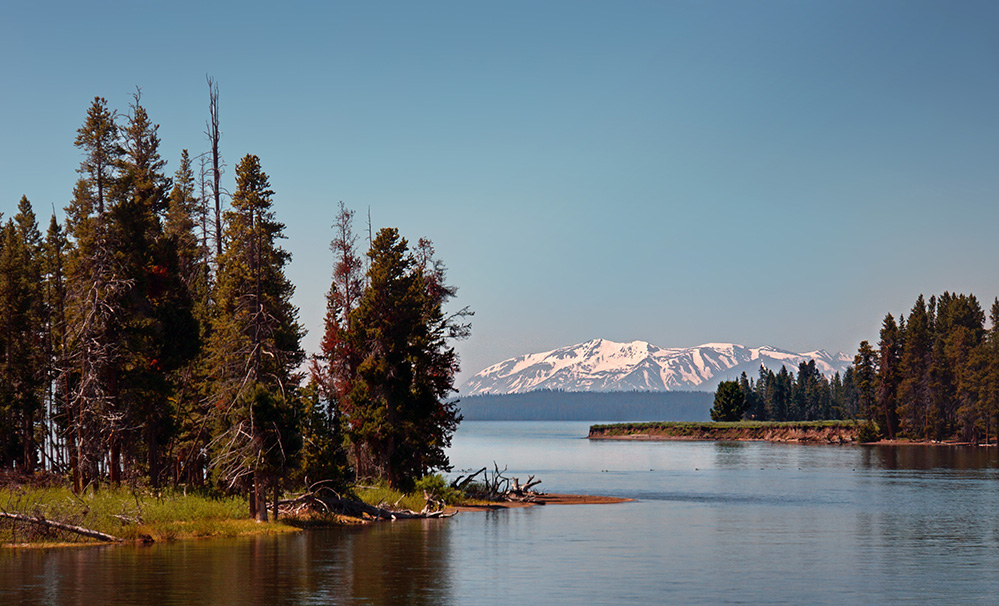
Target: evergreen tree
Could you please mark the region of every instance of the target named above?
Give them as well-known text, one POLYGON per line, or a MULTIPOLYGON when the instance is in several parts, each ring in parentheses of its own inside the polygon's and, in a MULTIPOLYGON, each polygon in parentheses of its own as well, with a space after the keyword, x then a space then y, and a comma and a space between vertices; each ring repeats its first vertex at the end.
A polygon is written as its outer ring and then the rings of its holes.
POLYGON ((351 346, 362 354, 351 394, 349 439, 372 457, 370 461, 354 461, 358 477, 383 477, 394 487, 407 488, 417 479, 432 469, 449 469, 449 463, 444 452, 460 419, 455 404, 444 399, 452 392, 458 358, 447 342, 463 330, 443 314, 442 304, 454 290, 443 287, 441 266, 418 263, 410 253, 407 242, 393 228, 379 230, 369 253, 368 287, 350 318, 351 346))
POLYGON ((932 359, 930 370, 930 381, 932 393, 935 425, 933 433, 937 440, 952 436, 960 430, 966 433, 970 431, 974 421, 968 423, 962 416, 972 417, 974 395, 968 368, 971 353, 984 337, 984 314, 974 296, 958 295, 945 292, 935 300, 935 318, 933 334, 932 359))
POLYGON ((62 382, 68 387, 67 406, 73 450, 70 455, 74 488, 77 492, 98 479, 99 465, 105 454, 104 444, 123 419, 117 404, 117 371, 121 358, 120 345, 121 301, 131 286, 111 245, 108 200, 118 178, 117 169, 122 152, 113 113, 107 109, 105 99, 96 98, 88 111, 84 125, 78 131, 76 145, 85 154, 79 170, 81 177, 74 190, 74 197, 67 209, 67 229, 71 244, 67 260, 67 333, 66 364, 62 370, 62 382))
POLYGON ((269 180, 255 155, 246 155, 237 166, 237 189, 232 200, 232 208, 225 216, 225 248, 221 261, 214 298, 213 330, 210 339, 211 377, 214 385, 215 445, 216 458, 213 462, 222 480, 234 487, 252 486, 251 511, 259 520, 267 520, 264 498, 266 486, 273 484, 278 472, 291 462, 297 448, 288 438, 294 433, 290 428, 299 418, 296 369, 303 359, 300 343, 302 332, 297 320, 297 310, 291 303, 293 287, 283 272, 291 256, 277 244, 285 227, 275 219, 269 180))
POLYGON ((746 409, 746 399, 738 381, 722 381, 719 385, 716 392, 713 406, 710 412, 712 421, 732 422, 733 421, 740 421, 746 409))
POLYGON ((99 217, 104 214, 109 192, 117 180, 116 171, 118 160, 122 154, 120 144, 118 128, 115 121, 116 113, 108 109, 106 99, 96 96, 88 111, 84 125, 79 129, 75 145, 83 151, 85 156, 79 170, 90 189, 90 193, 97 206, 93 209, 99 217))
POLYGON ((22 197, 18 206, 18 214, 3 227, 0 249, 0 320, 3 326, 3 349, 0 361, 0 404, 3 410, 4 427, 0 439, 4 463, 16 462, 19 468, 27 472, 32 472, 37 464, 38 441, 35 434, 42 407, 46 374, 45 337, 45 311, 41 280, 42 274, 41 260, 42 242, 33 211, 27 197, 22 197))
POLYGON ((65 382, 66 374, 60 371, 65 367, 67 343, 66 298, 66 284, 65 267, 68 242, 54 213, 50 219, 42 254, 42 265, 44 277, 44 295, 47 314, 46 323, 46 352, 48 360, 46 366, 46 398, 48 413, 46 432, 52 432, 48 439, 50 446, 49 458, 57 469, 63 469, 68 462, 64 455, 73 450, 72 435, 68 430, 69 419, 66 400, 69 389, 65 382))
POLYGON ((892 315, 888 314, 883 321, 879 343, 878 371, 876 385, 877 415, 877 422, 886 432, 889 439, 894 439, 898 425, 896 409, 898 388, 901 381, 901 369, 900 360, 904 342, 904 329, 898 325, 892 315))
POLYGON ((769 419, 775 421, 788 421, 793 419, 793 413, 792 409, 793 403, 794 381, 793 375, 787 371, 786 367, 782 366, 780 370, 773 375, 772 386, 770 390, 771 397, 770 402, 769 419))
MULTIPOLYGON (((312 359, 310 369, 315 391, 313 405, 312 432, 317 437, 305 440, 309 448, 325 453, 321 458, 318 454, 307 458, 316 461, 326 459, 324 466, 311 465, 310 476, 317 479, 327 472, 345 473, 348 463, 344 459, 344 419, 351 414, 349 397, 360 360, 360 352, 352 346, 349 331, 349 318, 356 308, 364 289, 364 276, 362 272, 362 262, 356 251, 357 238, 353 230, 354 211, 347 209, 341 200, 338 214, 333 225, 334 235, 330 245, 334 258, 331 286, 327 295, 327 306, 320 355, 312 359)), ((368 456, 359 442, 354 442, 352 456, 354 460, 367 460, 368 456)), ((345 480, 345 476, 336 475, 325 479, 345 480)))
POLYGON ((761 364, 760 366, 758 378, 755 383, 755 391, 757 395, 757 400, 755 410, 752 414, 754 419, 764 421, 775 420, 773 416, 774 408, 774 400, 775 378, 774 373, 761 364))
POLYGON ((856 372, 853 366, 847 368, 843 375, 841 395, 837 399, 839 409, 840 411, 838 415, 840 419, 854 419, 861 415, 862 408, 860 404, 860 392, 856 380, 856 372))
POLYGON ((744 416, 749 419, 757 420, 761 420, 760 409, 760 399, 754 388, 753 382, 747 376, 745 372, 742 372, 738 381, 739 387, 745 401, 744 406, 744 416))
POLYGON ((809 420, 828 419, 830 411, 828 384, 819 372, 813 359, 808 361, 800 363, 797 378, 793 389, 795 406, 795 411, 792 415, 790 420, 809 420))
MULTIPOLYGON (((206 223, 204 203, 195 194, 195 181, 187 149, 181 153, 180 165, 175 174, 163 228, 164 248, 176 250, 177 273, 190 298, 192 320, 195 325, 191 330, 198 336, 201 343, 207 342, 210 328, 210 300, 209 252, 204 231, 199 236, 198 229, 206 223)), ((208 394, 205 372, 206 362, 204 349, 199 356, 194 357, 178 367, 171 376, 174 389, 176 438, 173 444, 175 483, 202 484, 207 459, 204 455, 209 439, 206 423, 208 394)))
POLYGON ((999 299, 995 299, 990 310, 990 327, 979 346, 973 351, 969 364, 969 374, 974 387, 975 401, 975 415, 980 432, 984 433, 985 442, 989 443, 991 438, 999 427, 999 299))
POLYGON ((828 382, 829 386, 830 410, 831 418, 842 419, 850 418, 845 411, 846 407, 845 404, 843 380, 839 372, 836 372, 831 380, 828 382))
POLYGON ((929 315, 923 296, 920 294, 910 313, 907 325, 900 363, 901 380, 899 385, 898 410, 902 430, 911 437, 928 438, 930 429, 933 425, 932 404, 930 386, 930 368, 932 360, 932 335, 929 315))
POLYGON ((119 261, 118 269, 128 285, 117 304, 121 314, 119 341, 120 361, 116 369, 115 398, 120 421, 112 425, 109 446, 111 483, 120 482, 123 447, 126 451, 126 467, 134 466, 143 446, 146 452, 147 471, 154 485, 158 485, 160 477, 160 448, 168 432, 172 417, 168 396, 171 389, 163 368, 169 362, 161 354, 165 343, 186 338, 183 333, 165 333, 159 317, 160 297, 170 290, 174 265, 159 248, 162 237, 161 214, 165 209, 169 181, 162 172, 166 162, 159 156, 157 126, 151 122, 136 92, 125 126, 121 129, 123 154, 119 159, 119 178, 114 189, 116 196, 110 214, 110 235, 108 243, 119 261), (135 435, 135 428, 140 428, 142 435, 135 435))
POLYGON ((863 415, 869 420, 875 420, 877 416, 877 397, 876 392, 878 368, 877 363, 877 353, 866 340, 861 342, 854 360, 853 370, 854 380, 856 387, 859 413, 863 415))

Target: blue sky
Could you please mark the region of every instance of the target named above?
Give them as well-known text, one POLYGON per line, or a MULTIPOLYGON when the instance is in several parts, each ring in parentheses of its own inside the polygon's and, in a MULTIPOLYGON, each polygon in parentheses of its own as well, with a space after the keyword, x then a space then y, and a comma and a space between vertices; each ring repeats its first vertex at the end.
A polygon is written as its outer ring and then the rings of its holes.
POLYGON ((28 195, 44 223, 69 202, 80 158, 72 140, 96 94, 124 112, 137 85, 160 134, 171 175, 183 148, 204 152, 208 73, 218 81, 228 188, 240 156, 256 153, 272 180, 277 215, 285 224, 307 350, 316 350, 330 273, 329 227, 340 199, 381 227, 396 226, 408 239, 431 238, 460 291, 457 303, 474 309, 473 337, 459 345, 464 377, 503 358, 598 338, 680 347, 723 341, 805 350, 820 348, 853 352, 861 339, 875 340, 883 314, 906 312, 919 293, 972 292, 987 305, 999 292, 999 4, 994 2, 844 1, 425 2, 93 2, 6 3, 0 23, 0 210, 10 217, 21 195, 28 195))

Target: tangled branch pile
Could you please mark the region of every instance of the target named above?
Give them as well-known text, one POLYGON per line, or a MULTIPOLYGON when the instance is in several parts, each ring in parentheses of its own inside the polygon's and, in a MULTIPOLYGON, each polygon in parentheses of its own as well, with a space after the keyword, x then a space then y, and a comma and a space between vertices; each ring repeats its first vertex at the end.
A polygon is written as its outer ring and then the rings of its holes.
POLYGON ((486 466, 471 474, 459 476, 451 483, 451 487, 464 493, 471 498, 499 502, 533 502, 545 493, 534 491, 533 487, 543 482, 531 474, 525 483, 521 484, 518 477, 508 477, 504 475, 508 470, 506 466, 501 471, 494 460, 494 469, 491 474, 486 466), (474 480, 481 474, 482 481, 474 480))

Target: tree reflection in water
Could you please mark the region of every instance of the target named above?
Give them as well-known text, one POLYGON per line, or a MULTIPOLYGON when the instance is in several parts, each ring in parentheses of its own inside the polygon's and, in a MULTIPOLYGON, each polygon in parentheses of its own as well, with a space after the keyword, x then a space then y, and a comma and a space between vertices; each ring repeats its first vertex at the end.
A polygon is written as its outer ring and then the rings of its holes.
POLYGON ((364 603, 369 604, 438 604, 452 602, 447 520, 415 520, 379 523, 372 526, 309 531, 292 536, 258 537, 228 540, 189 541, 145 547, 129 546, 15 550, 0 551, 0 604, 220 604, 247 605, 364 603))

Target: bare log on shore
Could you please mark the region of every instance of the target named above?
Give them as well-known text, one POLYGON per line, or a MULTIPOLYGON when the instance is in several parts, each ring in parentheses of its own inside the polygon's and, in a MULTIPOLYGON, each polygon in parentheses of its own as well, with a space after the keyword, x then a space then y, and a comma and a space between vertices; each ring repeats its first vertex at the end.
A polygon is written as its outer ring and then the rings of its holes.
POLYGON ((455 515, 455 511, 446 511, 440 504, 429 498, 427 500, 427 505, 422 511, 418 512, 407 509, 391 509, 370 505, 359 500, 346 498, 328 488, 321 488, 296 497, 279 501, 279 507, 283 513, 297 515, 309 510, 330 513, 336 513, 361 518, 366 516, 370 518, 387 520, 445 518, 455 515))
POLYGON ((538 497, 545 495, 532 489, 533 487, 543 482, 532 474, 522 486, 518 477, 506 477, 507 467, 505 466, 503 470, 499 470, 498 465, 494 460, 494 472, 490 474, 486 466, 467 476, 460 476, 451 483, 451 487, 462 491, 475 498, 491 501, 536 502, 538 497), (472 481, 482 473, 482 481, 473 486, 472 481))
POLYGON ((47 519, 41 516, 30 516, 22 514, 0 511, 0 518, 4 518, 13 520, 71 532, 87 537, 107 542, 124 542, 124 539, 98 531, 47 519))

